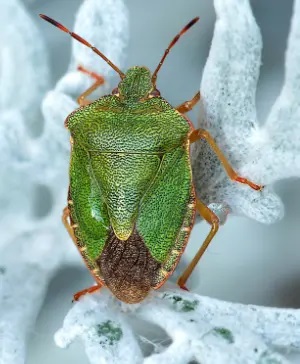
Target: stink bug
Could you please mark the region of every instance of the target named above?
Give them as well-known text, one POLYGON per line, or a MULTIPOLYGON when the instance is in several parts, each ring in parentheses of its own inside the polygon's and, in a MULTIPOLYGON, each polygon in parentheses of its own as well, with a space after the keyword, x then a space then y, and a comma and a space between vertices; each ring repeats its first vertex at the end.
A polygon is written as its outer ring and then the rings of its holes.
POLYGON ((184 33, 198 21, 198 17, 190 21, 170 43, 153 74, 145 67, 132 67, 124 73, 91 44, 56 21, 44 15, 39 15, 45 20, 51 23, 94 51, 118 73, 121 80, 112 93, 92 102, 88 101, 87 97, 104 82, 103 78, 81 67, 80 69, 96 79, 95 83, 78 98, 80 108, 71 113, 67 118, 65 124, 71 135, 70 184, 68 198, 68 206, 64 209, 63 220, 65 226, 80 252, 88 268, 98 284, 74 295, 75 301, 83 294, 94 291, 103 286, 107 286, 117 298, 128 303, 136 303, 142 301, 152 289, 157 289, 162 286, 175 269, 187 243, 193 223, 196 210, 211 226, 211 230, 195 257, 178 280, 178 285, 183 289, 187 280, 218 229, 219 223, 217 216, 202 202, 196 197, 192 179, 190 156, 190 145, 201 138, 206 140, 219 158, 230 179, 249 185, 253 189, 260 190, 261 186, 239 176, 233 169, 208 132, 202 129, 195 130, 185 115, 200 100, 200 91, 190 100, 176 107, 171 106, 160 94, 156 87, 157 74, 170 50, 184 33))

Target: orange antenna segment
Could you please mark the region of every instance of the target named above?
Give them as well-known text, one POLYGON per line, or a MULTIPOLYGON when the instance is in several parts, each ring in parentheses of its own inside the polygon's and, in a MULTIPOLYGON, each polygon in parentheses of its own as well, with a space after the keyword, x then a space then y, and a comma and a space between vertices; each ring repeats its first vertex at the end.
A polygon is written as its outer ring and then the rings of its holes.
POLYGON ((160 69, 172 47, 177 43, 181 36, 195 24, 199 19, 199 17, 196 17, 189 22, 174 38, 171 42, 168 47, 165 51, 163 56, 160 61, 152 76, 152 82, 154 86, 156 85, 157 75, 160 69))
POLYGON ((125 74, 116 66, 101 52, 95 47, 93 46, 88 42, 76 33, 72 32, 67 28, 53 19, 43 14, 38 14, 41 18, 55 26, 61 30, 67 33, 72 37, 81 43, 90 48, 106 62, 111 67, 120 75, 121 79, 125 78, 125 74))

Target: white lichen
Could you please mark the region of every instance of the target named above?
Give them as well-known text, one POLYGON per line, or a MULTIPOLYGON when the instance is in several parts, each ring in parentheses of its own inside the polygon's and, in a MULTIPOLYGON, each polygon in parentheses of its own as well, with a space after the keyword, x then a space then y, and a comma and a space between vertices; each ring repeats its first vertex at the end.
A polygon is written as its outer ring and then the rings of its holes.
POLYGON ((5 1, 1 1, 0 22, 0 42, 1 46, 0 55, 0 75, 1 79, 0 88, 0 111, 17 110, 22 113, 28 124, 32 119, 37 121, 37 114, 45 91, 49 83, 49 72, 45 46, 40 36, 36 25, 23 6, 18 0, 5 1))
POLYGON ((175 289, 154 293, 141 304, 131 306, 120 304, 105 288, 97 294, 86 296, 71 309, 65 319, 63 327, 55 335, 56 344, 64 348, 80 337, 84 343, 91 364, 106 363, 150 364, 158 363, 162 364, 167 363, 177 364, 188 363, 193 360, 203 364, 208 363, 220 364, 289 363, 279 351, 300 350, 300 333, 299 328, 300 310, 273 309, 249 305, 249 306, 220 301, 175 289), (161 345, 158 352, 153 344, 151 356, 144 358, 130 323, 133 317, 145 326, 154 324, 163 329, 169 339, 166 345, 161 345))
MULTIPOLYGON (((63 125, 65 117, 78 106, 74 99, 94 82, 90 77, 77 71, 79 64, 105 76, 109 80, 113 75, 112 70, 86 47, 73 41, 72 56, 68 70, 52 90, 45 94, 48 87, 49 73, 43 42, 32 21, 18 0, 3 0, 0 13, 0 166, 1 252, 0 261, 0 364, 20 364, 25 362, 27 339, 44 299, 50 279, 61 266, 81 263, 79 255, 60 223, 61 210, 65 207, 68 180, 69 136, 63 125), (40 196, 51 196, 52 204, 42 218, 35 213, 33 204, 38 191, 45 191, 40 196), (38 118, 40 106, 44 117, 44 126, 41 136, 31 138, 30 128, 38 118)), ((229 180, 214 156, 202 141, 194 150, 194 169, 200 195, 224 220, 228 211, 249 216, 263 222, 273 222, 282 215, 282 205, 279 199, 271 190, 270 184, 285 177, 299 176, 299 136, 297 92, 300 86, 298 53, 300 48, 299 22, 300 16, 300 0, 296 0, 293 20, 286 60, 286 80, 281 94, 275 104, 265 125, 258 127, 255 105, 255 93, 260 63, 261 37, 247 0, 215 0, 217 19, 212 46, 201 86, 204 117, 199 125, 211 132, 224 152, 240 174, 267 186, 263 192, 259 193, 229 180), (284 129, 288 119, 289 130, 284 129)), ((103 288, 99 294, 84 297, 71 308, 55 338, 57 345, 64 348, 77 338, 82 338, 90 363, 188 363, 191 359, 203 363, 237 363, 248 364, 287 363, 286 350, 300 350, 300 311, 232 304, 173 289, 154 292, 141 304, 132 306, 121 304, 103 288), (164 342, 157 343, 146 331, 150 323, 165 331, 164 342), (150 354, 144 359, 145 342, 150 354)), ((104 52, 116 65, 122 67, 128 36, 128 13, 122 0, 84 0, 77 14, 74 30, 104 52)), ((102 95, 110 87, 108 82, 97 94, 102 95)))
MULTIPOLYGON (((65 347, 77 338, 81 338, 85 345, 87 354, 91 363, 147 363, 187 363, 194 360, 200 363, 242 363, 289 363, 285 355, 291 349, 300 350, 300 314, 298 310, 274 309, 223 302, 180 291, 156 292, 140 305, 134 306, 120 305, 104 288, 99 294, 84 298, 71 309, 66 318, 62 329, 57 332, 55 339, 58 346, 65 347), (158 345, 143 333, 141 342, 152 343, 152 354, 144 359, 133 333, 136 329, 130 325, 132 317, 154 324, 165 331, 168 345, 158 345), (105 334, 98 331, 99 325, 106 328, 105 334)), ((282 215, 282 205, 280 200, 271 190, 269 184, 283 177, 271 161, 278 156, 278 146, 271 144, 268 139, 279 140, 283 146, 286 136, 282 133, 285 120, 277 120, 276 125, 268 131, 258 126, 255 105, 255 95, 260 63, 261 38, 248 1, 231 0, 227 2, 215 0, 217 19, 210 55, 205 69, 201 88, 205 116, 200 125, 211 132, 234 166, 241 174, 267 186, 263 192, 252 191, 249 187, 240 185, 229 180, 208 147, 201 141, 194 152, 194 168, 200 196, 224 219, 229 210, 237 214, 243 214, 265 223, 273 222, 282 215), (263 153, 262 146, 268 150, 268 154, 263 153), (252 169, 247 174, 247 167, 251 165, 252 169)), ((297 128, 295 133, 291 135, 293 143, 290 147, 291 153, 286 150, 285 167, 293 171, 293 175, 297 175, 297 168, 293 169, 295 147, 300 140, 297 128)), ((287 56, 288 60, 292 48, 298 48, 293 26, 287 56)), ((294 24, 300 16, 296 9, 294 16, 294 24)), ((296 119, 292 119, 291 124, 296 128, 296 119)), ((294 106, 297 101, 290 99, 294 106)), ((287 72, 290 66, 287 60, 287 72)))
MULTIPOLYGON (((69 93, 83 92, 93 82, 91 78, 76 71, 75 64, 79 62, 90 67, 90 53, 82 51, 74 46, 69 69, 65 76, 59 81, 55 89, 44 96, 49 84, 49 74, 46 48, 35 25, 21 4, 16 0, 5 0, 1 5, 0 20, 1 40, 0 63, 1 67, 0 80, 0 155, 1 163, 0 176, 1 222, 2 238, 0 242, 0 364, 20 364, 25 362, 26 343, 42 304, 51 278, 62 265, 82 263, 76 249, 68 240, 68 236, 60 222, 60 217, 66 202, 68 180, 69 142, 68 134, 64 127, 64 118, 78 106, 69 93), (28 126, 29 121, 42 119, 40 113, 41 101, 44 118, 43 134, 33 139, 28 126), (35 207, 35 198, 44 199, 48 196, 53 199, 44 218, 36 215, 35 207)), ((128 35, 128 17, 122 1, 114 2, 114 7, 110 0, 97 1, 86 0, 78 11, 75 27, 80 33, 84 33, 82 26, 94 37, 94 44, 100 48, 108 51, 111 43, 110 38, 114 38, 115 42, 109 54, 117 62, 121 62, 128 35), (97 21, 88 27, 83 20, 90 17, 95 14, 97 21), (106 27, 106 37, 96 39, 95 35, 103 33, 103 26, 106 27)), ((109 77, 109 70, 103 66, 103 61, 99 57, 94 59, 95 64, 94 70, 109 77)))
POLYGON ((231 181, 225 173, 217 158, 205 142, 199 141, 194 151, 194 171, 198 195, 207 203, 220 203, 237 215, 243 215, 264 223, 274 222, 283 216, 283 206, 279 198, 272 190, 272 184, 281 179, 294 176, 300 176, 299 170, 300 166, 299 153, 300 144, 298 115, 299 109, 298 91, 300 86, 298 74, 300 69, 297 60, 299 49, 299 20, 300 14, 298 2, 295 3, 294 18, 286 54, 286 79, 281 94, 275 103, 265 124, 261 127, 257 119, 255 100, 257 82, 261 60, 262 41, 259 29, 252 14, 249 2, 245 0, 238 1, 232 0, 227 1, 215 0, 215 6, 217 18, 211 50, 204 71, 201 86, 203 105, 203 114, 199 126, 209 131, 239 174, 255 182, 266 186, 262 192, 258 193, 247 186, 231 181))

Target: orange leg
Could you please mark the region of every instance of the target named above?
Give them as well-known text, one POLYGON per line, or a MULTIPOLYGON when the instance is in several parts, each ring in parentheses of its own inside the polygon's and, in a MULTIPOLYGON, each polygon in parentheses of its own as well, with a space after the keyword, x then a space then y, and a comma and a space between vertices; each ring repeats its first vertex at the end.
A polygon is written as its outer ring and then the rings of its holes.
POLYGON ((196 201, 196 208, 199 214, 211 225, 211 229, 208 235, 200 248, 189 265, 188 266, 178 280, 177 283, 181 288, 187 290, 185 284, 188 279, 192 273, 197 264, 209 245, 211 241, 217 232, 219 227, 219 221, 217 216, 203 203, 198 199, 196 201))
POLYGON ((66 206, 63 210, 62 221, 65 227, 71 238, 75 244, 76 245, 77 245, 77 241, 72 228, 68 219, 70 215, 69 208, 66 206))
POLYGON ((200 92, 201 91, 197 92, 195 96, 189 101, 187 101, 177 107, 176 106, 176 110, 180 112, 181 113, 185 113, 191 110, 197 103, 200 99, 200 92))
MULTIPOLYGON (((75 244, 76 245, 77 245, 77 241, 75 236, 71 225, 70 224, 68 219, 70 215, 69 208, 67 207, 65 207, 63 211, 62 220, 63 223, 70 236, 75 244)), ((78 292, 75 295, 74 293, 74 297, 73 301, 78 301, 79 298, 84 295, 88 293, 92 293, 100 289, 102 286, 98 281, 96 287, 95 285, 93 286, 78 292)))
POLYGON ((99 284, 97 285, 95 285, 88 288, 80 291, 75 294, 74 294, 73 298, 73 302, 76 301, 78 301, 80 297, 81 297, 88 293, 90 294, 95 292, 101 289, 102 286, 99 284))
POLYGON ((189 137, 190 142, 193 143, 200 139, 205 139, 216 154, 223 166, 230 179, 241 183, 246 184, 255 190, 262 190, 264 186, 255 184, 246 178, 239 176, 236 171, 232 168, 230 164, 210 134, 206 130, 202 129, 197 129, 192 132, 189 137))
POLYGON ((104 84, 105 81, 103 77, 99 75, 94 72, 89 71, 83 67, 82 66, 78 66, 78 70, 89 75, 90 76, 95 79, 95 83, 77 98, 77 101, 80 106, 85 106, 89 105, 92 101, 89 101, 87 98, 90 94, 94 92, 97 88, 104 84))

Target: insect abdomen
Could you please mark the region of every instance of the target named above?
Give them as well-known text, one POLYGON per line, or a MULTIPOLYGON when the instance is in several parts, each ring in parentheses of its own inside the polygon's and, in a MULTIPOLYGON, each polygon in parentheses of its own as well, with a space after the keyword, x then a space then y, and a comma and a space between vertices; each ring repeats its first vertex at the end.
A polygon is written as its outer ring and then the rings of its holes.
POLYGON ((161 263, 157 262, 151 255, 142 238, 135 229, 127 241, 122 241, 118 239, 112 229, 100 257, 96 260, 106 285, 113 293, 117 298, 127 303, 137 303, 141 301, 146 297, 154 283, 154 279, 158 270, 161 266, 161 263))

